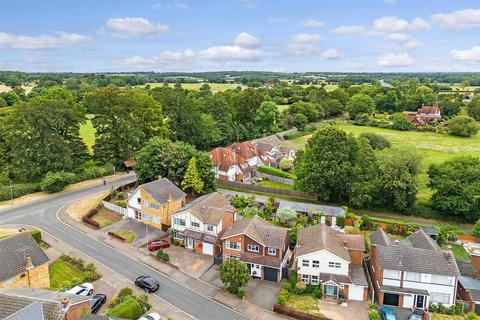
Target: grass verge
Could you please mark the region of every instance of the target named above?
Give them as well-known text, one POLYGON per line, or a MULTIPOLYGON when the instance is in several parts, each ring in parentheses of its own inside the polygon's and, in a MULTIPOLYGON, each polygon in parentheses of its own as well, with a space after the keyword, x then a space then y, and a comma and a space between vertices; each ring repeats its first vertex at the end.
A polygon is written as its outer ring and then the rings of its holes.
POLYGON ((136 239, 136 235, 134 232, 126 230, 118 230, 114 232, 114 233, 124 238, 126 243, 130 243, 134 241, 136 239))

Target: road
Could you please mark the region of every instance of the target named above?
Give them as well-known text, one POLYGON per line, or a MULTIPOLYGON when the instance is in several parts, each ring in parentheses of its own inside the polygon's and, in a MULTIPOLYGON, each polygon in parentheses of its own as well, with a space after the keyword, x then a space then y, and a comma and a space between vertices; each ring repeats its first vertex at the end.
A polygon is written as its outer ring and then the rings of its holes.
POLYGON ((67 193, 62 193, 52 197, 32 203, 0 211, 0 224, 25 224, 40 228, 79 251, 115 271, 128 279, 133 280, 140 275, 149 274, 160 282, 160 289, 154 294, 194 318, 202 320, 223 319, 235 320, 248 319, 240 314, 198 293, 139 262, 128 257, 99 241, 88 236, 74 228, 61 222, 57 218, 57 212, 64 206, 99 192, 133 181, 135 178, 130 176, 110 183, 106 186, 100 185, 74 191, 67 193))

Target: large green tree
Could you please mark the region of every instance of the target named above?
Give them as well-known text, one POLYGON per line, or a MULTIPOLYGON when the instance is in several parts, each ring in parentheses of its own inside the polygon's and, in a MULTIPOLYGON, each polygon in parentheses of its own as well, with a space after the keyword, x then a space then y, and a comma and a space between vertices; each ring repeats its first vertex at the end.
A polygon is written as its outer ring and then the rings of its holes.
POLYGON ((204 186, 198 171, 197 165, 195 157, 192 157, 189 162, 184 176, 182 181, 181 186, 184 191, 194 194, 202 194, 204 186))
POLYGON ((478 121, 480 121, 480 96, 476 96, 468 105, 468 115, 478 121))
POLYGON ((280 114, 277 106, 274 102, 268 101, 264 101, 257 110, 254 118, 255 124, 257 128, 260 133, 269 134, 275 133, 278 129, 278 125, 280 121, 280 114))
POLYGON ((479 124, 471 117, 464 115, 459 115, 450 120, 448 124, 449 132, 453 135, 465 137, 469 137, 478 133, 479 128, 479 124))
POLYGON ((356 116, 360 114, 370 114, 374 112, 375 108, 375 102, 371 97, 367 95, 362 93, 354 94, 347 103, 346 108, 348 112, 351 119, 355 119, 356 116))
POLYGON ((237 259, 230 259, 220 264, 220 279, 225 286, 228 291, 234 294, 237 294, 241 288, 247 284, 249 280, 248 269, 245 263, 237 259))

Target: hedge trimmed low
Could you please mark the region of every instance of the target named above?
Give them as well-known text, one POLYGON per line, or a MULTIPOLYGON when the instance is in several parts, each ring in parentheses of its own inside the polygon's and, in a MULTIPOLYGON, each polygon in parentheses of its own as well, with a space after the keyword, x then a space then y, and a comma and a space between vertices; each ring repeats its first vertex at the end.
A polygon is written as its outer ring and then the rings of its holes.
POLYGON ((82 218, 82 221, 88 225, 89 225, 97 229, 100 229, 100 224, 96 221, 91 218, 96 215, 98 211, 96 210, 98 209, 92 209, 89 213, 82 218))
POLYGON ((258 169, 259 172, 261 172, 275 176, 295 180, 296 176, 290 173, 286 172, 285 172, 279 169, 271 167, 265 166, 259 166, 258 169))
POLYGON ((296 310, 277 304, 275 304, 273 308, 273 311, 283 315, 289 316, 296 319, 305 320, 330 320, 329 318, 317 316, 306 313, 296 310))

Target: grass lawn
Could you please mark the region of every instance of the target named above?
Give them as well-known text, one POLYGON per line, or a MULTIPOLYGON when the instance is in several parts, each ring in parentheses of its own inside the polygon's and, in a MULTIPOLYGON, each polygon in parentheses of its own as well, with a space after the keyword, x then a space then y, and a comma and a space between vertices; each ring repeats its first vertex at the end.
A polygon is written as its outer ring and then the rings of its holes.
POLYGON ((299 311, 314 315, 321 316, 323 315, 319 311, 317 299, 309 295, 300 295, 290 294, 290 295, 285 305, 286 307, 298 310, 299 311))
POLYGON ((293 190, 293 186, 289 185, 274 181, 270 181, 266 180, 268 181, 262 181, 258 183, 258 185, 268 187, 282 189, 289 190, 293 190))
POLYGON ((90 152, 92 152, 92 149, 95 142, 95 130, 89 116, 86 117, 89 118, 85 123, 80 126, 80 135, 84 142, 87 146, 90 152))
POLYGON ((114 233, 124 238, 126 243, 130 243, 134 241, 136 237, 136 235, 134 232, 125 230, 118 230, 114 232, 114 233))
POLYGON ((50 286, 53 289, 59 289, 65 281, 70 281, 74 278, 82 278, 82 272, 69 265, 69 264, 60 259, 58 259, 50 266, 49 270, 50 286))
POLYGON ((98 211, 96 215, 92 218, 93 220, 98 222, 100 226, 100 228, 103 228, 122 219, 121 215, 115 212, 109 210, 103 207, 98 210, 98 211))
MULTIPOLYGON (((432 192, 427 186, 427 176, 426 171, 431 163, 440 163, 459 155, 469 154, 475 156, 480 157, 480 134, 467 138, 451 136, 452 135, 407 131, 400 131, 380 128, 357 126, 346 123, 336 125, 340 128, 357 136, 364 132, 373 132, 382 135, 390 141, 393 147, 405 148, 408 147, 416 147, 424 157, 422 172, 419 177, 420 188, 418 196, 419 204, 427 204, 431 196, 432 192)), ((285 140, 282 146, 289 147, 293 147, 301 150, 311 135, 307 135, 291 140, 285 140)))
POLYGON ((442 314, 430 313, 430 319, 433 320, 462 320, 466 319, 462 316, 456 315, 448 315, 442 314))
MULTIPOLYGON (((453 254, 456 259, 466 261, 470 261, 470 256, 463 246, 456 244, 451 244, 453 254)), ((442 249, 447 250, 447 245, 443 245, 442 248, 442 249)))
MULTIPOLYGON (((338 85, 336 84, 326 84, 324 87, 324 88, 327 92, 332 91, 338 88, 338 85)), ((320 83, 315 85, 300 85, 304 88, 307 88, 311 86, 317 87, 321 87, 320 83)))
MULTIPOLYGON (((241 85, 237 84, 227 83, 208 83, 210 87, 213 92, 224 91, 230 89, 234 89, 241 85)), ((198 83, 182 83, 182 88, 188 90, 199 90, 200 88, 204 83, 200 82, 198 83)), ((164 83, 148 83, 150 86, 150 88, 162 87, 164 83)), ((169 86, 172 87, 176 84, 170 83, 169 86)), ((138 87, 144 88, 145 86, 146 85, 142 85, 138 87)))

